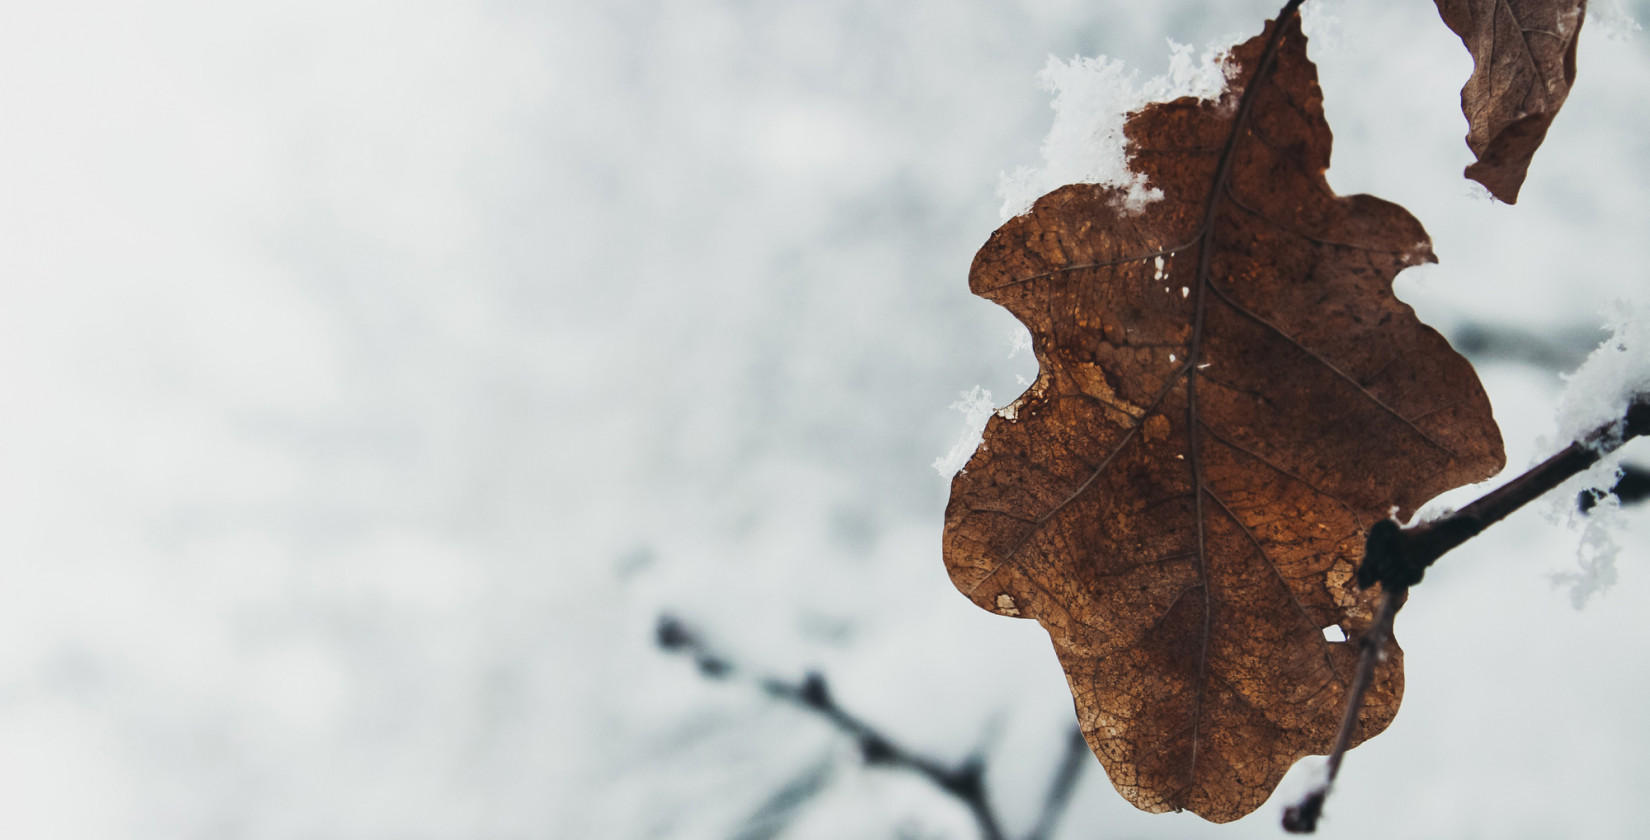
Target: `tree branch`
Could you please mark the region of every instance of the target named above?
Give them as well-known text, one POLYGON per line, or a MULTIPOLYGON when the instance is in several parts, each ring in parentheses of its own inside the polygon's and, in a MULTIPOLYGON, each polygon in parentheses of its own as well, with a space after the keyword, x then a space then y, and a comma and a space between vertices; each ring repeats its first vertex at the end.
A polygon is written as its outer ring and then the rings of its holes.
POLYGON ((1358 572, 1358 584, 1366 589, 1378 582, 1391 586, 1407 587, 1420 581, 1425 571, 1435 560, 1527 503, 1552 490, 1589 467, 1633 437, 1650 434, 1650 395, 1639 395, 1629 405, 1621 419, 1602 426, 1530 470, 1448 516, 1407 528, 1390 519, 1374 523, 1367 538, 1365 556, 1358 572))
POLYGON ((1639 395, 1629 404, 1622 418, 1600 427, 1537 466, 1446 517, 1406 528, 1390 519, 1375 523, 1368 534, 1364 558, 1357 572, 1359 587, 1368 588, 1380 583, 1384 592, 1373 627, 1360 639, 1361 655, 1336 739, 1327 763, 1325 780, 1284 812, 1283 827, 1291 833, 1313 833, 1358 722, 1357 718, 1377 664, 1384 656, 1385 645, 1390 636, 1394 617, 1407 599, 1408 587, 1420 582, 1425 572, 1437 559, 1529 502, 1560 486, 1636 436, 1650 435, 1650 395, 1639 395))
MULTIPOLYGON (((985 788, 985 761, 978 753, 953 766, 912 752, 841 707, 832 696, 823 675, 809 671, 800 682, 790 682, 770 676, 753 675, 750 679, 768 695, 819 715, 856 741, 866 763, 913 771, 964 804, 975 819, 983 840, 1007 840, 985 788)), ((1062 764, 1055 774, 1037 822, 1024 840, 1046 840, 1066 808, 1090 752, 1080 730, 1074 726, 1062 764)), ((741 673, 726 657, 713 652, 700 636, 680 620, 664 614, 656 625, 656 641, 662 649, 691 656, 703 676, 710 679, 729 679, 741 673)))

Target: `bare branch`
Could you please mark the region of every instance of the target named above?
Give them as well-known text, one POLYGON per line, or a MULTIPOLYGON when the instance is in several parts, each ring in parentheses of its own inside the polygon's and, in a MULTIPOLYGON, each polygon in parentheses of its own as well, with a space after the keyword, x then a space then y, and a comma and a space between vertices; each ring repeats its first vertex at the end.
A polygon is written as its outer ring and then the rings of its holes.
POLYGON ((1391 519, 1378 522, 1371 528, 1366 545, 1366 554, 1358 572, 1358 585, 1367 588, 1378 582, 1403 588, 1419 582, 1425 571, 1438 558, 1531 501, 1558 487, 1634 437, 1650 434, 1650 395, 1640 395, 1631 402, 1621 419, 1602 426, 1530 470, 1448 516, 1405 529, 1391 519))
MULTIPOLYGON (((983 840, 1007 840, 998 817, 987 796, 985 781, 986 764, 982 756, 976 753, 955 766, 915 753, 841 707, 833 698, 823 674, 809 671, 799 683, 768 676, 752 675, 747 677, 770 696, 818 714, 857 742, 865 763, 908 770, 923 777, 967 806, 978 826, 983 840)), ((1080 731, 1074 726, 1063 761, 1055 775, 1037 823, 1025 840, 1045 840, 1064 811, 1090 754, 1080 731)), ((706 679, 731 679, 743 674, 729 659, 713 651, 698 634, 677 618, 662 615, 656 626, 656 642, 665 650, 690 656, 706 679)))

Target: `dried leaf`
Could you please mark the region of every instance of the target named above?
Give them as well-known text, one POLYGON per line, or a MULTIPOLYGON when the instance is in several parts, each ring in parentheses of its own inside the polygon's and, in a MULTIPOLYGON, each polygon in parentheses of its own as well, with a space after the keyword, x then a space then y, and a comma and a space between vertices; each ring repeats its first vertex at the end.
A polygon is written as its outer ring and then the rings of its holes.
MULTIPOLYGON (((1050 634, 1073 691, 1083 732, 1121 794, 1146 811, 1189 809, 1213 821, 1230 821, 1258 807, 1295 759, 1329 750, 1376 594, 1357 590, 1353 578, 1366 527, 1395 507, 1405 514, 1441 491, 1496 473, 1504 459, 1487 398, 1470 366, 1390 292, 1391 280, 1405 266, 1433 260, 1427 234, 1402 207, 1368 196, 1335 197, 1325 182, 1331 140, 1297 16, 1290 16, 1276 39, 1268 31, 1233 50, 1230 89, 1218 103, 1187 98, 1146 107, 1126 123, 1132 163, 1164 196, 1137 212, 1124 208, 1122 191, 1090 184, 1062 187, 995 232, 977 256, 969 279, 973 292, 1008 307, 1030 330, 1042 371, 1031 389, 989 421, 982 445, 953 483, 945 520, 944 558, 956 586, 984 609, 1040 621, 1050 634), (1329 642, 1321 631, 1339 625, 1354 641, 1329 642)), ((1381 731, 1396 711, 1402 688, 1401 657, 1395 645, 1363 709, 1361 739, 1381 731)))
POLYGON ((1497 198, 1509 204, 1515 203, 1531 160, 1568 95, 1576 75, 1576 52, 1587 0, 1435 0, 1443 21, 1462 39, 1476 65, 1461 93, 1463 111, 1469 120, 1468 144, 1478 161, 1465 169, 1465 176, 1486 186, 1497 198))

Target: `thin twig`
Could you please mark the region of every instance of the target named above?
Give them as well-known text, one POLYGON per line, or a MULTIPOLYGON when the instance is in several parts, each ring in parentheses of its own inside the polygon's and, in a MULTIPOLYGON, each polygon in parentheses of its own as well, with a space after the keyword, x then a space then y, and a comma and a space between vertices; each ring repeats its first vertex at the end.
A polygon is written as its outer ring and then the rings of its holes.
MULTIPOLYGON (((904 769, 915 772, 963 803, 974 817, 983 840, 1007 840, 997 814, 991 804, 985 786, 985 762, 978 753, 952 766, 910 751, 842 707, 834 699, 822 674, 810 671, 799 683, 768 676, 750 676, 751 680, 768 695, 820 715, 855 740, 866 763, 904 769)), ((1045 840, 1065 809, 1090 752, 1080 732, 1074 728, 1065 757, 1052 782, 1038 821, 1025 840, 1045 840)), ((740 675, 740 669, 723 656, 712 651, 702 638, 679 619, 663 615, 656 626, 656 641, 664 650, 690 655, 705 678, 727 679, 740 675)))
POLYGON ((1385 646, 1391 635, 1393 619, 1407 597, 1407 589, 1396 588, 1384 591, 1375 620, 1369 629, 1360 639, 1360 657, 1352 686, 1348 694, 1337 736, 1328 759, 1325 778, 1298 803, 1287 808, 1283 818, 1283 828, 1292 833, 1312 833, 1321 814, 1324 803, 1338 774, 1342 761, 1357 727, 1357 720, 1368 690, 1372 683, 1375 667, 1385 656, 1385 646))
POLYGON ((1292 833, 1313 833, 1356 728, 1357 720, 1376 665, 1383 658, 1395 615, 1407 599, 1408 587, 1420 582, 1426 569, 1444 554, 1588 468, 1632 438, 1650 434, 1650 395, 1639 395, 1628 406, 1621 419, 1601 426, 1535 467, 1448 516, 1406 528, 1391 519, 1378 522, 1370 529, 1357 583, 1366 589, 1380 583, 1384 592, 1374 623, 1360 640, 1361 655, 1327 767, 1326 778, 1284 812, 1283 827, 1292 833))

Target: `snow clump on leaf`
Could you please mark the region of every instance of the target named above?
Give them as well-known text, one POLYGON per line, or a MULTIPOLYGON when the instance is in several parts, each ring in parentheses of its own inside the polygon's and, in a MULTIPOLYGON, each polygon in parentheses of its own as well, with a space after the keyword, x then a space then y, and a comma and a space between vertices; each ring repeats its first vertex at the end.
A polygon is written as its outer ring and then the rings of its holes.
POLYGON ((1127 116, 1149 104, 1189 96, 1206 101, 1218 99, 1227 88, 1229 47, 1207 49, 1194 61, 1191 46, 1169 40, 1170 62, 1168 72, 1137 86, 1138 71, 1127 70, 1121 60, 1077 57, 1066 63, 1052 56, 1038 78, 1040 86, 1055 93, 1051 106, 1055 113, 1053 124, 1042 145, 1042 167, 1019 167, 1013 174, 1004 174, 997 193, 1005 200, 1000 213, 1005 220, 1026 213, 1037 198, 1065 184, 1086 183, 1126 189, 1125 207, 1136 211, 1163 195, 1142 175, 1131 170, 1125 153, 1123 127, 1127 116))

